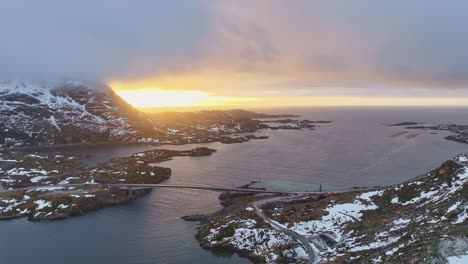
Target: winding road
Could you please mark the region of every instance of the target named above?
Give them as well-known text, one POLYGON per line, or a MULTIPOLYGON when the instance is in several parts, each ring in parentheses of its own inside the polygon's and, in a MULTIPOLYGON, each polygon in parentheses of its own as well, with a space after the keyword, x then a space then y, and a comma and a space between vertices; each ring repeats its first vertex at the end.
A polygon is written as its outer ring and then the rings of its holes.
POLYGON ((253 201, 252 206, 259 217, 269 224, 275 229, 284 233, 285 233, 298 240, 303 244, 305 248, 308 253, 309 257, 307 264, 313 264, 317 262, 318 258, 318 251, 312 246, 307 238, 291 230, 286 228, 279 224, 275 221, 268 218, 262 211, 259 206, 266 203, 287 199, 291 199, 291 196, 275 197, 261 200, 253 201))

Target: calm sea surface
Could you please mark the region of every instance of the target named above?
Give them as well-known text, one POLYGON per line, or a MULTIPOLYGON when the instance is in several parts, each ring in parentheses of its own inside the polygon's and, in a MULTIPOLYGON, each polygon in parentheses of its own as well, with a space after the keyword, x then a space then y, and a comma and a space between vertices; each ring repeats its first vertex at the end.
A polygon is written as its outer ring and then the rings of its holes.
MULTIPOLYGON (((321 184, 337 189, 355 186, 368 186, 394 184, 425 173, 458 153, 468 152, 468 145, 443 140, 444 133, 433 134, 429 131, 411 131, 400 136, 394 136, 405 129, 399 127, 388 127, 387 124, 406 121, 414 121, 430 123, 451 123, 468 124, 468 109, 431 108, 297 108, 289 109, 263 110, 272 113, 293 113, 312 120, 333 120, 332 124, 324 124, 315 131, 266 131, 258 133, 271 137, 266 140, 256 140, 241 144, 224 145, 217 143, 197 145, 171 146, 166 148, 185 149, 201 145, 219 150, 210 157, 179 158, 159 164, 173 169, 173 175, 165 184, 201 184, 217 186, 229 186, 243 184, 260 179, 264 181, 321 184)), ((96 212, 63 221, 44 223, 30 223, 23 219, 0 222, 0 263, 11 264, 42 263, 46 264, 81 263, 201 263, 250 263, 234 255, 219 255, 206 251, 199 247, 194 238, 197 225, 178 219, 183 215, 212 212, 220 208, 217 198, 218 193, 205 191, 160 189, 145 197, 127 205, 100 210, 96 212)), ((149 146, 99 146, 83 148, 76 147, 66 149, 95 156, 87 161, 91 164, 153 148, 149 146)))

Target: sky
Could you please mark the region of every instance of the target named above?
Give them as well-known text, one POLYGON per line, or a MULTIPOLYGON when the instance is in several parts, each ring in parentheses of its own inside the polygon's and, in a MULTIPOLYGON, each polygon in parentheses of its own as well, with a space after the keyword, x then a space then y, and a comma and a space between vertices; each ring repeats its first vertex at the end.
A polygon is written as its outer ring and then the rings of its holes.
POLYGON ((105 82, 131 103, 140 107, 196 105, 214 106, 275 105, 468 105, 468 28, 468 1, 411 0, 380 1, 366 0, 358 1, 258 0, 254 1, 180 0, 169 1, 147 0, 99 0, 64 1, 56 0, 29 1, 19 0, 12 1, 0 0, 0 78, 50 80, 62 79, 95 80, 105 82))

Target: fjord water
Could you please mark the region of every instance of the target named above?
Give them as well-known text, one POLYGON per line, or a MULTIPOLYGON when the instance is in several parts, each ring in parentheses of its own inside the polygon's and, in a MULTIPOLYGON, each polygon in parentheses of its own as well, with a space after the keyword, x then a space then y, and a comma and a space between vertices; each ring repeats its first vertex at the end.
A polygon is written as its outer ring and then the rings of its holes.
MULTIPOLYGON (((368 186, 394 184, 422 174, 434 168, 459 153, 468 152, 468 145, 444 140, 444 131, 434 134, 429 131, 412 131, 396 137, 405 128, 386 125, 406 121, 425 122, 429 124, 448 123, 468 124, 468 109, 444 108, 305 108, 267 110, 263 112, 299 114, 301 118, 313 120, 333 120, 332 124, 321 124, 317 130, 294 131, 284 130, 259 132, 271 138, 264 140, 255 140, 246 143, 227 145, 216 143, 179 146, 166 146, 162 148, 183 149, 205 146, 219 150, 211 156, 176 158, 159 165, 172 168, 173 174, 166 184, 198 184, 229 187, 260 179, 267 181, 280 180, 295 183, 323 184, 337 189, 358 186, 368 186)), ((246 260, 229 254, 214 254, 200 248, 194 238, 196 224, 183 221, 178 217, 189 214, 214 212, 220 208, 217 198, 218 193, 198 190, 156 189, 150 195, 126 205, 103 209, 96 212, 62 221, 42 223, 30 223, 23 219, 0 222, 0 247, 1 263, 46 263, 50 264, 77 263, 250 263, 246 260)), ((114 157, 131 155, 136 152, 154 148, 150 146, 128 146, 116 146, 74 147, 66 150, 95 156, 87 161, 91 164, 114 157)))

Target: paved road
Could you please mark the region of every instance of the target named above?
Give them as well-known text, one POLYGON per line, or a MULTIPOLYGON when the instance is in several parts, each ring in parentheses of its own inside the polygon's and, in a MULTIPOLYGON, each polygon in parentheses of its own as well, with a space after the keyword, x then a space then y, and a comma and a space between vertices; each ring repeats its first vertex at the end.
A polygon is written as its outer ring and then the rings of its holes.
MULTIPOLYGON (((211 186, 195 185, 182 185, 160 184, 112 184, 90 183, 84 183, 82 184, 72 184, 50 185, 33 186, 21 188, 2 190, 0 192, 1 193, 11 192, 25 190, 31 190, 47 188, 68 187, 76 187, 97 186, 101 186, 115 188, 128 189, 151 188, 166 188, 189 189, 196 189, 205 190, 227 192, 225 191, 242 192, 258 193, 277 194, 297 194, 297 192, 288 192, 268 190, 257 189, 241 188, 232 188, 211 186)), ((320 192, 308 192, 308 194, 317 194, 320 192)))
POLYGON ((286 197, 277 197, 260 200, 253 202, 252 205, 256 212, 258 216, 277 230, 287 234, 294 238, 298 240, 303 244, 307 251, 309 256, 307 263, 310 264, 316 263, 317 257, 318 252, 312 247, 310 243, 306 237, 299 234, 278 224, 278 223, 268 218, 262 211, 259 207, 259 205, 267 203, 281 200, 286 199, 291 199, 291 197, 286 197))
POLYGON ((283 191, 265 190, 261 189, 245 188, 239 188, 223 187, 200 185, 191 185, 169 184, 100 184, 108 187, 125 188, 168 188, 191 189, 198 189, 205 190, 220 191, 224 192, 229 191, 248 192, 255 193, 281 194, 300 195, 312 194, 313 195, 324 195, 344 193, 351 192, 356 192, 366 190, 373 190, 369 188, 361 189, 355 189, 332 191, 319 191, 301 192, 283 191))
MULTIPOLYGON (((4 190, 0 192, 1 193, 12 192, 20 190, 32 190, 44 188, 69 187, 101 186, 117 188, 125 189, 134 188, 136 189, 141 188, 166 188, 189 189, 196 189, 205 190, 227 192, 225 191, 258 193, 279 194, 304 195, 304 194, 321 195, 325 195, 349 192, 361 191, 362 189, 356 189, 337 191, 326 191, 318 192, 320 191, 310 192, 292 192, 278 191, 257 189, 241 188, 218 187, 214 186, 195 185, 157 184, 114 184, 92 183, 85 183, 81 184, 73 184, 51 185, 33 186, 21 188, 4 190)), ((365 189, 366 190, 372 190, 370 189, 365 189)))
POLYGON ((167 188, 190 189, 195 189, 206 190, 226 192, 227 191, 245 192, 256 193, 280 194, 288 194, 289 192, 278 191, 247 188, 236 188, 211 186, 195 185, 191 185, 169 184, 101 184, 109 187, 122 188, 167 188))

